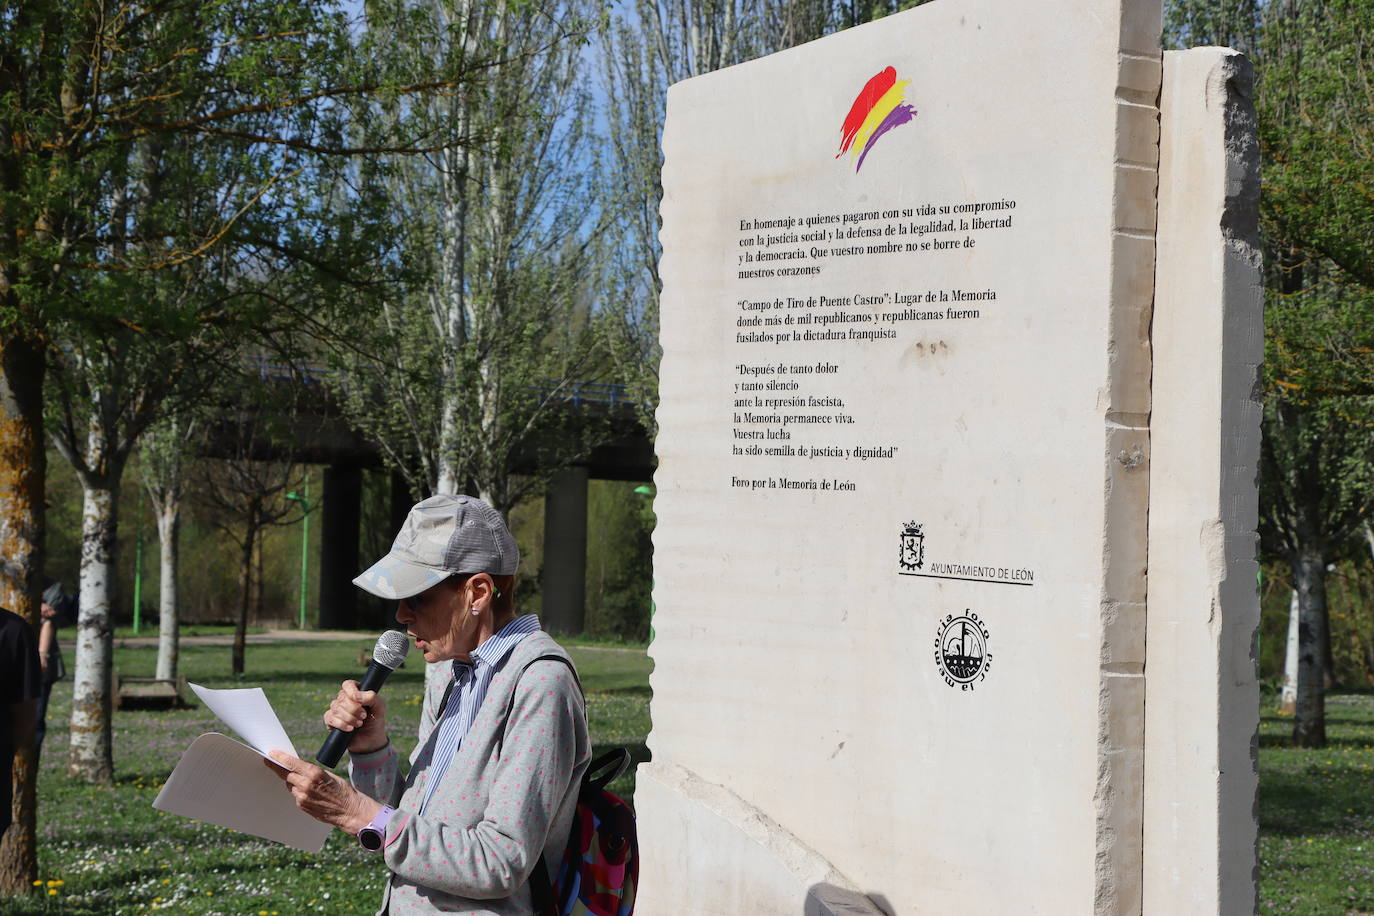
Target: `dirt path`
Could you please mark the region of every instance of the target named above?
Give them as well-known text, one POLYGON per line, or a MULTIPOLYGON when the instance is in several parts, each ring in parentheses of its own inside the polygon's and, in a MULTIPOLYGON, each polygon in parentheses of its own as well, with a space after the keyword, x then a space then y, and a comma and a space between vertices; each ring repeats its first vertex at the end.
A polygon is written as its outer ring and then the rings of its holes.
MULTIPOLYGON (((356 641, 365 646, 373 646, 376 637, 366 632, 356 631, 279 629, 270 629, 263 632, 246 634, 246 644, 263 644, 298 641, 356 641)), ((179 639, 182 645, 218 646, 228 646, 233 644, 233 634, 183 636, 179 639)), ((155 647, 158 643, 158 636, 144 637, 115 638, 115 647, 155 647)))
MULTIPOLYGON (((246 643, 250 645, 287 642, 322 641, 356 641, 361 647, 370 649, 377 639, 371 632, 359 631, 278 629, 269 629, 263 632, 246 634, 246 643)), ((230 646, 234 640, 232 634, 181 636, 181 645, 212 646, 230 646)), ((142 637, 121 637, 114 640, 115 647, 157 647, 158 636, 142 637)), ((587 652, 644 652, 641 648, 630 646, 586 646, 573 643, 571 648, 587 652)))

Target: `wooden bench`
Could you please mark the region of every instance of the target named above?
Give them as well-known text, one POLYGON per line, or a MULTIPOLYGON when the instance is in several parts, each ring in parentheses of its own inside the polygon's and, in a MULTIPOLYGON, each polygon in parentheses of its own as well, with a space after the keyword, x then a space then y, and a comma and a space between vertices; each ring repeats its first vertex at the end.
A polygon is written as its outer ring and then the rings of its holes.
POLYGON ((173 679, 162 679, 150 677, 131 677, 115 674, 113 684, 113 705, 115 709, 159 709, 182 708, 186 706, 186 679, 183 675, 173 679))

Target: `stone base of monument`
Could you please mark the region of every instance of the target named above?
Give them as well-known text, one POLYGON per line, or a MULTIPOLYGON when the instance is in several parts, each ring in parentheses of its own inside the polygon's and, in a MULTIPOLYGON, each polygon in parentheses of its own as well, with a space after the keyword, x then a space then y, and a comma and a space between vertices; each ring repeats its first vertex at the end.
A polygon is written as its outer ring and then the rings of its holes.
POLYGON ((708 783, 681 767, 668 763, 645 763, 637 769, 635 799, 637 811, 652 811, 656 826, 655 848, 674 848, 685 853, 681 862, 657 864, 655 873, 666 867, 722 886, 696 900, 691 910, 695 914, 764 914, 780 912, 779 901, 802 901, 804 916, 881 916, 883 911, 816 852, 762 812, 722 786, 708 783))

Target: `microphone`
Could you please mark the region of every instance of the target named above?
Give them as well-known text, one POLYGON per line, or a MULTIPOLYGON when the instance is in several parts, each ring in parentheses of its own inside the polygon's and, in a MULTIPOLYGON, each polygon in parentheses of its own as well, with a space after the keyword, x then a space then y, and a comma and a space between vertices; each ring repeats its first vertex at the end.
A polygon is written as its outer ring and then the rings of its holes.
MULTIPOLYGON (((360 691, 379 690, 389 675, 402 664, 410 648, 410 641, 405 632, 389 629, 379 637, 374 648, 373 656, 359 685, 360 691)), ((327 768, 335 768, 354 733, 331 727, 330 731, 315 759, 327 768)))

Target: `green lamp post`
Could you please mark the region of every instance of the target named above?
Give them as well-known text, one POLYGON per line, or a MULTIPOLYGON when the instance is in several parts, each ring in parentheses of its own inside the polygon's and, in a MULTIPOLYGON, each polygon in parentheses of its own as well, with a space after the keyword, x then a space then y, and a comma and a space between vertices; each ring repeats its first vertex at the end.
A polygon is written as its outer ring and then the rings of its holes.
POLYGON ((299 621, 297 626, 301 629, 305 629, 308 576, 309 516, 312 508, 309 497, 309 481, 307 477, 302 493, 290 492, 286 495, 286 499, 299 502, 302 510, 302 538, 299 593, 299 621))
POLYGON ((132 631, 135 636, 139 635, 141 627, 142 574, 143 564, 142 560, 144 531, 144 499, 141 494, 139 502, 138 520, 135 547, 134 593, 133 604, 133 627, 132 631))

